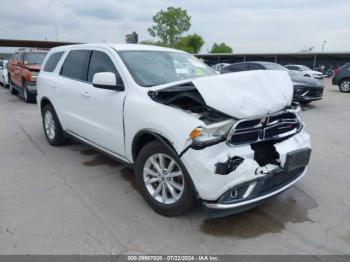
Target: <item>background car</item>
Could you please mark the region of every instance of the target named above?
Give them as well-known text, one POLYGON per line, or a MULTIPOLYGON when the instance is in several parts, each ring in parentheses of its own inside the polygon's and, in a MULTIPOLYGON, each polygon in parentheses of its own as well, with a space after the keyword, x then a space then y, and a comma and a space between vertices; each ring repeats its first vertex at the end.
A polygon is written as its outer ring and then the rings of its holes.
POLYGON ((36 96, 36 81, 43 61, 47 53, 47 50, 32 49, 22 48, 17 51, 13 55, 8 64, 8 72, 9 86, 11 94, 16 94, 18 93, 25 98, 23 99, 28 103, 35 102, 36 96))
POLYGON ((7 66, 8 60, 0 60, 0 82, 3 86, 7 87, 9 83, 8 84, 8 79, 7 66))
POLYGON ((334 76, 332 80, 332 84, 334 85, 338 85, 341 92, 344 92, 349 93, 350 91, 350 63, 346 63, 341 67, 335 70, 334 72, 334 76))
POLYGON ((286 70, 289 74, 293 83, 294 89, 294 93, 293 100, 302 104, 306 104, 314 101, 322 99, 323 95, 324 84, 320 81, 309 77, 304 77, 297 74, 276 63, 268 62, 243 62, 234 64, 233 64, 224 68, 221 72, 222 73, 236 72, 252 70, 286 70))
POLYGON ((304 65, 287 65, 284 67, 291 71, 295 72, 297 74, 307 77, 311 77, 317 79, 323 79, 323 75, 321 72, 315 71, 308 67, 304 65))
POLYGON ((212 66, 212 70, 213 69, 217 72, 219 73, 223 68, 231 64, 227 63, 219 63, 217 64, 212 66))

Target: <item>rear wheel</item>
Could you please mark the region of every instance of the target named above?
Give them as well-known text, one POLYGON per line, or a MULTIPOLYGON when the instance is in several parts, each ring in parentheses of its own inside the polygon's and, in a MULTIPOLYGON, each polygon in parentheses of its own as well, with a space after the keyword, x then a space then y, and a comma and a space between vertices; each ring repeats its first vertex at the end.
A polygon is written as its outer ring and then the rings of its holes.
POLYGON ((339 88, 341 92, 348 93, 350 92, 350 79, 344 79, 346 80, 342 80, 339 84, 339 88))
POLYGON ((66 138, 64 136, 64 132, 60 124, 56 114, 55 111, 52 106, 48 104, 44 108, 42 112, 43 123, 43 127, 46 138, 50 145, 54 146, 58 146, 63 144, 66 142, 66 138))
POLYGON ((176 216, 182 214, 192 207, 195 202, 194 191, 188 174, 180 159, 164 145, 157 141, 153 141, 143 147, 138 155, 136 162, 136 178, 144 198, 157 213, 167 216, 176 216))

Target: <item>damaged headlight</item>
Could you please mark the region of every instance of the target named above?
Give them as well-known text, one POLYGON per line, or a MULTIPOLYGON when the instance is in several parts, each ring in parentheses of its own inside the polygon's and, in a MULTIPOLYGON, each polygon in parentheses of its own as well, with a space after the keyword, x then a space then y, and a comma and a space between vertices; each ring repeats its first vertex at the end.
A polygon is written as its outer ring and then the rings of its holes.
POLYGON ((203 147, 215 144, 221 141, 224 141, 234 122, 234 120, 228 120, 222 122, 209 125, 202 127, 195 128, 189 135, 189 137, 192 141, 192 146, 200 148, 203 147))

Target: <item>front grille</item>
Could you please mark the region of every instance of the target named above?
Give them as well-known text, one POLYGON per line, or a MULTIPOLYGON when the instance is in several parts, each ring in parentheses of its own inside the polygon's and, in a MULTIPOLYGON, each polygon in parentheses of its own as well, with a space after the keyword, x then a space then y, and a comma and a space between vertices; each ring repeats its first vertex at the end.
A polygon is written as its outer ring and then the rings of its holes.
POLYGON ((228 135, 227 142, 230 144, 235 145, 248 143, 252 143, 265 140, 270 140, 283 138, 294 134, 299 131, 301 127, 301 123, 299 119, 295 113, 291 112, 284 112, 282 113, 276 114, 260 119, 246 120, 242 120, 235 124, 231 130, 228 135))
POLYGON ((308 96, 319 97, 323 95, 323 90, 309 90, 308 94, 306 95, 308 96))
POLYGON ((293 181, 302 174, 305 168, 306 167, 303 167, 299 168, 289 172, 285 172, 284 170, 280 172, 270 174, 265 180, 263 185, 260 190, 259 195, 264 195, 274 191, 288 184, 293 181))

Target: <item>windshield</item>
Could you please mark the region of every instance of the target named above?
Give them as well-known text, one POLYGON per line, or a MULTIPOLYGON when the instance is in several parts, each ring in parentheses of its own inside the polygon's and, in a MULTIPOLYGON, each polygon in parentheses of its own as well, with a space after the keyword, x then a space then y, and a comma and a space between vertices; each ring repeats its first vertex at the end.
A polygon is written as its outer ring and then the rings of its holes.
POLYGON ((32 65, 36 64, 41 65, 47 53, 45 52, 31 52, 29 53, 24 53, 24 57, 23 60, 25 64, 30 64, 32 65))
POLYGON ((274 63, 265 63, 263 64, 265 68, 265 69, 270 70, 275 70, 286 71, 290 71, 281 65, 274 63))
POLYGON ((300 68, 304 71, 310 71, 313 70, 308 67, 303 65, 300 65, 299 68, 300 68))
POLYGON ((141 51, 119 51, 118 53, 136 82, 141 86, 148 87, 172 82, 180 80, 193 78, 212 75, 216 75, 215 71, 214 71, 198 59, 191 55, 186 53, 167 51, 141 51))

